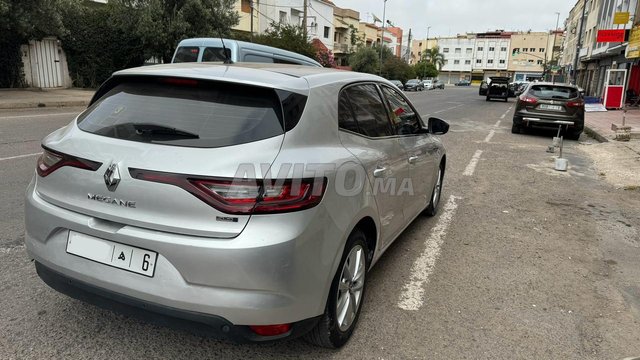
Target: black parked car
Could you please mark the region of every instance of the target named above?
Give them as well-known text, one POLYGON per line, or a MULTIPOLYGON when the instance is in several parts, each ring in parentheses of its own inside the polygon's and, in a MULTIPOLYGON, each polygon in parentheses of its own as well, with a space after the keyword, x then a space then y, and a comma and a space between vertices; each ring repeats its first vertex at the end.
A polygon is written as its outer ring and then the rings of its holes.
POLYGON ((486 97, 486 101, 497 98, 502 99, 506 102, 508 101, 509 93, 509 77, 490 77, 490 82, 485 90, 486 97))
POLYGON ((402 82, 399 80, 390 80, 391 84, 392 83, 401 90, 404 90, 404 86, 402 82))
POLYGON ((407 81, 404 87, 404 90, 409 91, 423 91, 424 89, 423 82, 420 80, 416 79, 412 79, 407 81))
POLYGON ((584 127, 585 104, 582 95, 576 86, 567 84, 547 83, 534 83, 529 86, 523 94, 518 98, 513 119, 512 133, 519 133, 524 129, 528 127, 540 127, 558 129, 559 125, 564 129, 566 138, 577 140, 582 132, 584 127))
POLYGON ((461 80, 457 82, 456 81, 455 86, 470 86, 470 81, 466 80, 461 80))

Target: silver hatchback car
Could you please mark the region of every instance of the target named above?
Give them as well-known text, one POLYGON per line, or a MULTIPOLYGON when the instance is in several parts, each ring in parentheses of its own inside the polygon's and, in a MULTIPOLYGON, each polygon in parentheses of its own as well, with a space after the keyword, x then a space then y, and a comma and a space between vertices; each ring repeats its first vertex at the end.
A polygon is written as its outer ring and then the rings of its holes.
POLYGON ((136 68, 117 72, 97 91, 89 107, 65 127, 47 136, 42 143, 43 151, 26 195, 26 246, 40 277, 51 287, 70 296, 111 309, 239 341, 264 341, 305 335, 311 343, 334 348, 342 346, 352 334, 364 299, 366 273, 398 236, 419 214, 435 215, 438 206, 446 162, 445 150, 436 135, 447 133, 448 123, 432 117, 426 126, 413 106, 395 86, 380 77, 366 74, 292 65, 256 64, 213 65, 189 63, 136 68))

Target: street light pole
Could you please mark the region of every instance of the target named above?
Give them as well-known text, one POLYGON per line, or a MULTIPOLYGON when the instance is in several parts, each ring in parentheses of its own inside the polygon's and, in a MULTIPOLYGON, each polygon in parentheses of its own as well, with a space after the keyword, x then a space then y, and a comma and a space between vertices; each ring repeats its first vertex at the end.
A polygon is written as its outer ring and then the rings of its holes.
POLYGON ((380 47, 380 56, 379 73, 380 77, 382 75, 383 55, 384 40, 385 24, 386 18, 385 20, 386 12, 386 4, 387 0, 384 0, 383 10, 382 29, 380 47))
MULTIPOLYGON (((426 44, 426 49, 424 54, 425 62, 426 62, 426 55, 429 49, 429 33, 431 26, 428 26, 427 29, 426 44)), ((423 67, 423 80, 426 76, 426 64, 423 67)))

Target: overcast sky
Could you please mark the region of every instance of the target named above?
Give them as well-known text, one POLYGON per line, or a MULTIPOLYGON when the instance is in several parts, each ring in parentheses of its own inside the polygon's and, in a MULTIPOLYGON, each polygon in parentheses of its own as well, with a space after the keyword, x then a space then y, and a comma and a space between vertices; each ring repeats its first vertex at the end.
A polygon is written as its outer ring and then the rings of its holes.
MULTIPOLYGON (((577 0, 387 0, 386 16, 394 25, 402 27, 406 35, 411 27, 413 38, 426 38, 427 27, 431 26, 428 37, 443 36, 454 36, 459 33, 472 32, 481 32, 494 29, 546 31, 554 28, 556 24, 556 12, 560 12, 560 28, 577 0)), ((383 0, 331 0, 339 7, 352 9, 360 12, 361 21, 367 21, 372 22, 372 13, 382 20, 383 14, 383 0)))

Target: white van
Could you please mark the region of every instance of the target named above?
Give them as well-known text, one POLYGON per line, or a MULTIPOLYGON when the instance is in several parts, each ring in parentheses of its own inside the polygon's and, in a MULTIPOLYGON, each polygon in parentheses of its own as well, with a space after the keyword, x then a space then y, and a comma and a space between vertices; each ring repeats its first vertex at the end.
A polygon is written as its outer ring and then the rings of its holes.
POLYGON ((292 52, 273 47, 229 39, 213 38, 194 38, 182 40, 179 44, 172 59, 172 63, 195 62, 222 62, 228 59, 234 62, 284 63, 285 64, 294 64, 321 67, 321 64, 311 58, 292 52), (227 57, 224 56, 222 40, 226 49, 227 57))

